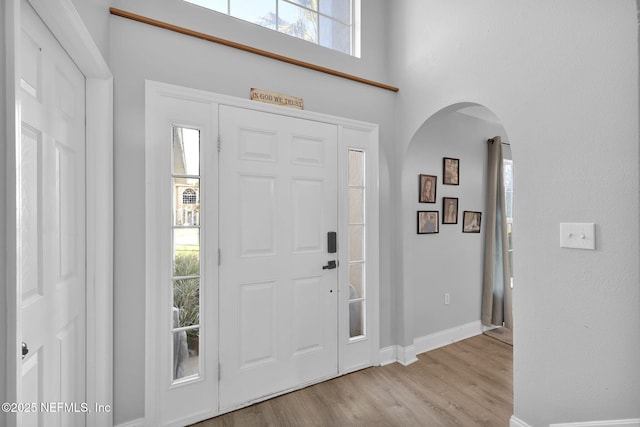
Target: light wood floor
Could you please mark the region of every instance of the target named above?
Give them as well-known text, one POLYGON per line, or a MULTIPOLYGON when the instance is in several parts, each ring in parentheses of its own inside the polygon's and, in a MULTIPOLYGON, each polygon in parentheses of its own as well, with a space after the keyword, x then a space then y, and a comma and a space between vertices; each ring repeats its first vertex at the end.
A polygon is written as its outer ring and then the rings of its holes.
POLYGON ((487 336, 480 335, 417 356, 419 361, 405 367, 396 363, 382 367, 373 367, 315 385, 230 413, 193 425, 199 427, 255 427, 270 426, 275 427, 332 426, 396 426, 400 427, 419 426, 507 427, 513 411, 512 370, 512 347, 487 336))

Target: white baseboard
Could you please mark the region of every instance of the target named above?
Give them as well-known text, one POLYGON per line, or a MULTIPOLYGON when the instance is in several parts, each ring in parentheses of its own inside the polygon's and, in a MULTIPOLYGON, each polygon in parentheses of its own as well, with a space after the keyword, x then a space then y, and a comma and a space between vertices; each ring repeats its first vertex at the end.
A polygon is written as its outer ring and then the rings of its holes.
MULTIPOLYGON (((610 420, 604 421, 579 422, 569 423, 558 423, 550 424, 549 427, 640 427, 640 418, 638 419, 610 420)), ((510 419, 509 427, 531 427, 530 425, 516 417, 512 416, 510 419)))
POLYGON ((140 418, 140 419, 133 420, 120 424, 114 427, 143 427, 145 426, 144 422, 145 422, 144 418, 140 418))
POLYGON ((380 362, 381 366, 397 362, 405 366, 407 366, 417 361, 416 355, 422 353, 442 347, 449 344, 481 334, 484 331, 480 321, 476 321, 414 339, 414 344, 406 347, 395 345, 384 348, 380 350, 380 362))
POLYGON ((403 366, 407 366, 417 361, 416 353, 416 349, 415 345, 411 345, 403 348, 399 348, 398 355, 397 353, 398 358, 397 362, 403 365, 403 366))
POLYGON ((399 363, 403 365, 403 366, 407 366, 417 361, 415 346, 413 345, 406 347, 402 347, 398 345, 393 345, 380 350, 380 365, 383 366, 393 363, 399 363))
POLYGON ((398 345, 393 345, 380 349, 379 356, 380 366, 384 366, 393 363, 397 362, 397 351, 398 345))
POLYGON ((416 348, 416 354, 419 354, 439 348, 449 344, 469 338, 480 334, 484 331, 481 323, 479 320, 441 331, 414 339, 414 344, 416 348))
POLYGON ((613 420, 597 421, 585 422, 563 423, 558 423, 550 424, 550 427, 640 427, 640 418, 636 419, 613 420))
POLYGON ((510 419, 509 427, 531 427, 531 426, 513 415, 510 419))

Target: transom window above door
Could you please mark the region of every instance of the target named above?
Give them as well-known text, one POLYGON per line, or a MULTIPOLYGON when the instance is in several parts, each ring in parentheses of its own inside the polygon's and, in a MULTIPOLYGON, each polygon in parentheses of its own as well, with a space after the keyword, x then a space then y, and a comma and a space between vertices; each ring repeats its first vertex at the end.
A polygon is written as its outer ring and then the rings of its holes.
POLYGON ((184 1, 249 22, 344 53, 354 56, 359 56, 357 45, 359 30, 356 26, 355 12, 360 0, 184 0, 184 1))

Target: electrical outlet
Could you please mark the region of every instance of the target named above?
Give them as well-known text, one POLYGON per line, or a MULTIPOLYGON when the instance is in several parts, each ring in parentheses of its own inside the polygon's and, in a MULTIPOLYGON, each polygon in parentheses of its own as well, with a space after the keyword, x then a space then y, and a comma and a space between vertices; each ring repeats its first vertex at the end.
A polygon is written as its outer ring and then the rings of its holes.
POLYGON ((444 303, 445 305, 449 305, 450 303, 450 293, 445 293, 444 296, 444 303))

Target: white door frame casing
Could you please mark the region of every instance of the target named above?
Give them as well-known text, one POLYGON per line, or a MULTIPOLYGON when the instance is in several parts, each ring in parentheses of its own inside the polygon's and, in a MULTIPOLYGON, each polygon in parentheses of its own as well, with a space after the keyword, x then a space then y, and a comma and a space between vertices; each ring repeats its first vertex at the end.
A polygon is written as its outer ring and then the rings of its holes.
MULTIPOLYGON (((74 61, 86 79, 86 212, 87 216, 86 243, 87 352, 86 401, 91 404, 112 405, 112 349, 113 225, 113 78, 109 68, 80 16, 70 0, 27 0, 74 61)), ((18 239, 16 172, 18 168, 16 152, 20 136, 20 40, 21 0, 4 1, 6 50, 5 54, 7 127, 6 132, 6 213, 6 241, 17 243, 18 239)), ((18 402, 20 393, 19 375, 21 363, 20 346, 20 317, 17 276, 17 244, 6 246, 6 284, 7 342, 6 369, 6 402, 18 402)), ((113 424, 111 411, 87 413, 87 426, 109 426, 113 424)), ((17 424, 18 414, 7 413, 7 425, 17 424)))
MULTIPOLYGON (((347 331, 338 334, 338 376, 368 366, 379 365, 379 267, 378 148, 378 125, 323 114, 298 110, 200 90, 146 80, 146 120, 153 116, 153 106, 159 103, 159 99, 166 98, 192 101, 215 106, 225 105, 308 120, 338 125, 338 201, 339 238, 338 242, 339 264, 345 267, 340 269, 345 272, 348 265, 346 230, 342 225, 348 220, 347 203, 348 194, 347 187, 348 177, 346 172, 348 152, 351 148, 366 152, 366 188, 367 206, 366 221, 367 231, 366 244, 367 306, 368 314, 367 327, 368 335, 360 339, 349 340, 347 331)), ((146 334, 145 349, 147 353, 145 376, 145 425, 160 425, 163 421, 161 415, 158 375, 163 372, 154 354, 158 349, 158 334, 165 331, 158 331, 158 288, 148 273, 146 279, 146 334)), ((156 221, 153 216, 158 189, 153 176, 149 176, 151 169, 146 169, 146 211, 147 233, 152 233, 148 226, 156 221)), ((348 309, 349 285, 345 281, 346 273, 340 273, 339 293, 338 326, 348 325, 348 309)), ((147 235, 146 272, 153 268, 154 253, 159 250, 151 245, 147 235)), ((146 141, 145 153, 146 162, 152 161, 155 155, 149 147, 150 141, 146 141)), ((221 150, 234 150, 233 146, 226 146, 223 139, 221 150)), ((273 396, 263 396, 252 402, 263 400, 273 396)))

